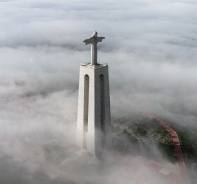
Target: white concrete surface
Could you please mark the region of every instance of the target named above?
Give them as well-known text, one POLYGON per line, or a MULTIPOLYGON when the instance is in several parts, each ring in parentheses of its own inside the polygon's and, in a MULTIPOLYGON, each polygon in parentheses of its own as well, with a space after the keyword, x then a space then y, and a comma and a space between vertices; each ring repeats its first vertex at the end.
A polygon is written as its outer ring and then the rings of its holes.
POLYGON ((103 146, 107 145, 110 139, 111 129, 111 124, 110 101, 109 87, 108 64, 99 64, 95 65, 87 64, 81 64, 80 68, 79 91, 78 104, 77 127, 77 145, 83 149, 87 150, 90 153, 96 156, 102 154, 103 146))

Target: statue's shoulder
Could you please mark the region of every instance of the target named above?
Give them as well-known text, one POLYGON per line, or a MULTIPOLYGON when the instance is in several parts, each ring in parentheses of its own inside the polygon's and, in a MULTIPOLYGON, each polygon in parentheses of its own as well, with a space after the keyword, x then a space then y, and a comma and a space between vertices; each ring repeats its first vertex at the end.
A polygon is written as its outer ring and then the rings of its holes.
POLYGON ((102 42, 103 39, 105 39, 105 37, 97 37, 97 42, 102 42))
POLYGON ((86 45, 91 43, 93 39, 92 37, 88 39, 86 39, 83 41, 86 45))

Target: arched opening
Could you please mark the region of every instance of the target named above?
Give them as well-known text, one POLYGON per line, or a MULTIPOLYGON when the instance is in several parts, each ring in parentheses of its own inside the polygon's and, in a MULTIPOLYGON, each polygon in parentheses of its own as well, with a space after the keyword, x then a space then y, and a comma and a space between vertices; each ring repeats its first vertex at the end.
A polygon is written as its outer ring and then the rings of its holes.
POLYGON ((104 76, 102 73, 100 76, 100 113, 101 127, 101 131, 104 137, 105 129, 105 103, 104 99, 105 99, 104 82, 104 76))
POLYGON ((83 119, 84 125, 83 129, 84 127, 84 135, 83 142, 84 148, 87 148, 87 143, 88 127, 88 115, 89 99, 89 77, 90 76, 86 75, 84 77, 84 117, 83 119))

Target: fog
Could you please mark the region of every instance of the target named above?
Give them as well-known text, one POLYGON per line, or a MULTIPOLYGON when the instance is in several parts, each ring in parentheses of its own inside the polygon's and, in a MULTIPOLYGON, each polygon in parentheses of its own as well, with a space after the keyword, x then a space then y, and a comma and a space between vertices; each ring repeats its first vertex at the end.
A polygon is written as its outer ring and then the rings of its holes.
MULTIPOLYGON (((60 0, 53 1, 10 0, 8 1, 0 1, 0 115, 0 183, 58 183, 118 183, 125 183, 125 176, 120 176, 118 171, 125 167, 124 163, 131 162, 130 170, 134 169, 135 162, 141 163, 137 158, 125 157, 120 164, 113 161, 106 152, 106 164, 101 163, 97 160, 86 156, 78 157, 74 146, 77 110, 79 67, 80 63, 90 62, 90 47, 84 45, 82 41, 90 36, 96 30, 99 36, 105 36, 105 40, 98 45, 99 52, 98 57, 99 62, 109 64, 111 103, 112 118, 114 122, 118 118, 131 116, 133 112, 144 109, 155 114, 160 117, 166 117, 178 125, 187 126, 197 130, 197 71, 197 13, 197 5, 195 1, 153 0, 149 1, 145 0, 101 1, 76 0, 72 1, 60 0)), ((142 163, 131 177, 131 183, 136 184, 140 174, 146 178, 148 183, 166 183, 142 163)))

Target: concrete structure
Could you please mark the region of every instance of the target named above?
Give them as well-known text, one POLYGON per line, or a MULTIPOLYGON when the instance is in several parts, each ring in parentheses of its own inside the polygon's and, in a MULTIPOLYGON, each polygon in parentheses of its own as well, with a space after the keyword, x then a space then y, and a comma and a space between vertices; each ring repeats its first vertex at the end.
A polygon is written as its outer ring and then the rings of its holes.
POLYGON ((90 153, 98 157, 102 152, 103 148, 108 144, 110 137, 111 122, 110 103, 109 87, 108 64, 97 64, 97 43, 102 41, 105 37, 97 37, 97 32, 95 32, 91 38, 84 40, 85 44, 91 44, 91 63, 81 64, 80 68, 79 91, 78 104, 77 127, 77 145, 83 149, 87 150, 90 153))

